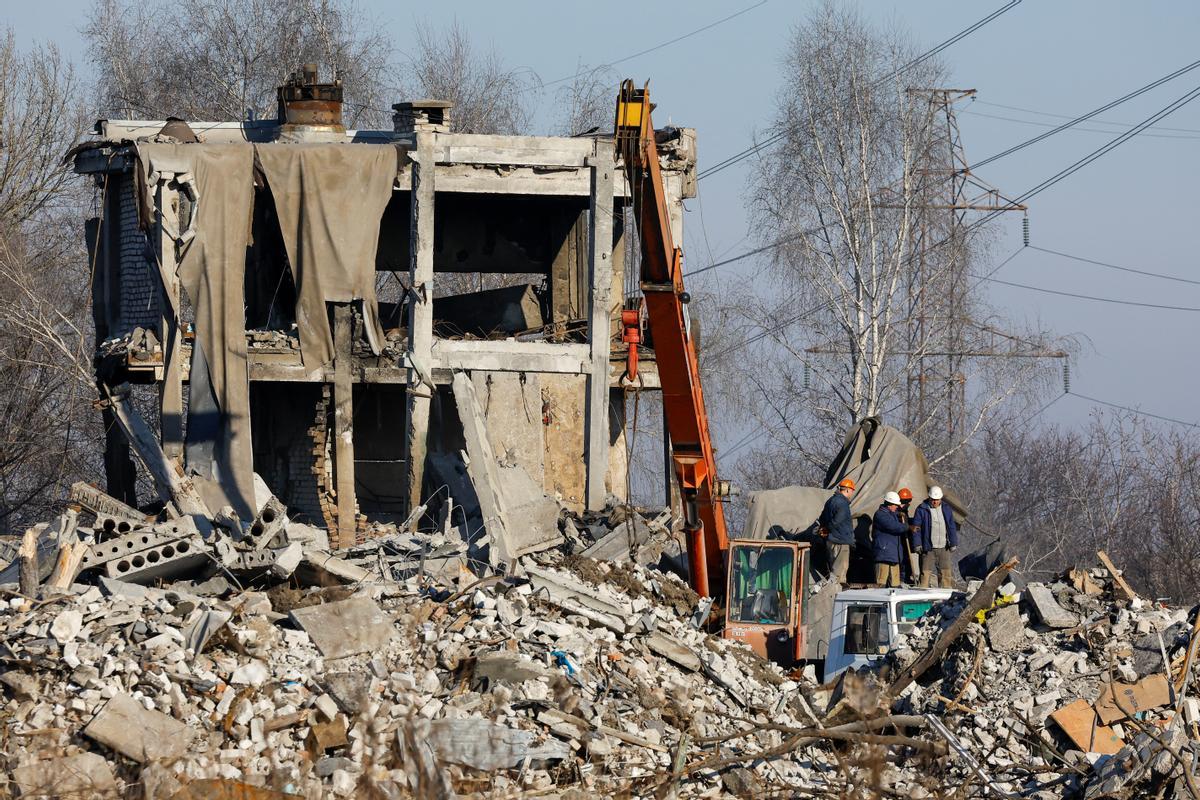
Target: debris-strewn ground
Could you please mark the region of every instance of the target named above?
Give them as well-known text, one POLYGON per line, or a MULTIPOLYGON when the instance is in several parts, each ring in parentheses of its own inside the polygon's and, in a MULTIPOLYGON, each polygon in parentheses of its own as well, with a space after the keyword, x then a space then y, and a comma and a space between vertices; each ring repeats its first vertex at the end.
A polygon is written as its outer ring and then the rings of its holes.
POLYGON ((760 660, 744 647, 704 631, 695 594, 668 569, 680 556, 668 517, 614 507, 585 519, 563 515, 561 544, 524 556, 504 575, 468 556, 471 548, 451 530, 429 535, 393 525, 374 528, 368 541, 333 554, 321 531, 292 521, 274 498, 263 498, 255 521, 150 518, 78 488, 78 507, 27 537, 25 554, 37 550, 36 566, 18 556, 0 578, 7 610, 0 617, 0 682, 9 700, 0 713, 0 737, 9 794, 27 797, 358 797, 547 796, 1086 797, 1188 797, 1200 704, 1189 696, 1194 617, 1141 600, 1107 568, 1071 572, 1056 583, 1021 585, 1017 573, 998 572, 933 609, 870 672, 849 673, 828 687, 760 660))

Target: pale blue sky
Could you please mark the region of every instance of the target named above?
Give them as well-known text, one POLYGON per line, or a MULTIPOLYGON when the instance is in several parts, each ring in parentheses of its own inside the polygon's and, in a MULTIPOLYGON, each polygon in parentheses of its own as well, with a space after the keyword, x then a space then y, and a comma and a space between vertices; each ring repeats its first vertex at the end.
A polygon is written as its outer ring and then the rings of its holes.
MULTIPOLYGON (((1027 0, 943 54, 955 86, 979 89, 979 100, 1051 114, 1080 114, 1199 58, 1200 4, 1189 2, 1128 3, 1087 0, 1027 0)), ((1033 244, 1139 269, 1200 279, 1196 255, 1200 226, 1200 197, 1194 189, 1200 158, 1200 99, 1163 122, 1162 138, 1139 137, 1031 201, 1033 244)), ((527 67, 547 82, 574 73, 577 63, 601 64, 656 45, 756 2, 611 2, 603 4, 468 0, 421 4, 364 0, 362 4, 391 35, 400 51, 410 46, 414 21, 426 19, 439 26, 456 19, 478 43, 493 46, 510 65, 527 67)), ((698 128, 701 167, 744 148, 769 114, 777 84, 776 67, 790 27, 807 10, 808 2, 772 1, 712 30, 621 64, 617 71, 640 81, 651 77, 657 120, 698 128)), ((1128 307, 1042 295, 1021 289, 993 285, 991 300, 1010 316, 1038 318, 1061 333, 1083 335, 1091 343, 1072 367, 1072 389, 1081 393, 1198 423, 1195 335, 1200 314, 1128 307)), ((1026 250, 996 276, 1053 289, 1160 304, 1200 307, 1200 287, 1121 273, 1026 250)), ((733 168, 701 183, 706 238, 702 235, 697 201, 690 201, 686 246, 691 267, 704 265, 711 251, 736 253, 746 246, 745 169, 733 168)), ((1122 128, 1091 124, 1111 133, 1067 132, 982 169, 980 175, 1012 197, 1029 188, 1117 134, 1122 128)), ((921 45, 932 46, 1004 3, 929 0, 920 2, 859 2, 870 19, 906 26, 921 45)), ((83 59, 79 27, 90 3, 85 0, 46 0, 24 4, 9 1, 0 16, 22 39, 55 39, 72 58, 83 59)), ((1054 117, 976 104, 960 116, 967 156, 977 161, 1046 129, 1030 123, 1056 121, 1054 117), (981 114, 1023 119, 1025 123, 985 117, 981 114)), ((1200 84, 1200 69, 1100 117, 1108 121, 1133 124, 1200 84)), ((1020 217, 1014 214, 997 223, 996 264, 1020 246, 1020 217)), ((1071 424, 1087 420, 1091 404, 1074 397, 1061 400, 1045 414, 1048 420, 1071 424)), ((743 272, 732 268, 699 287, 711 289, 743 272)), ((537 118, 545 123, 553 97, 541 98, 537 118)), ((169 14, 172 3, 155 3, 169 14)))

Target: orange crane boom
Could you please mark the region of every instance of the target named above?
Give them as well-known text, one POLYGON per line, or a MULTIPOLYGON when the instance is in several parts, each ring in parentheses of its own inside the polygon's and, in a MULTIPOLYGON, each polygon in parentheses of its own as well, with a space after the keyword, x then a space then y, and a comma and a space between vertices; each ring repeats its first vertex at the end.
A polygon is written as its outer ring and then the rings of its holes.
MULTIPOLYGON (((651 114, 648 86, 638 90, 629 79, 622 83, 617 105, 615 142, 629 185, 641 242, 641 288, 661 383, 667 432, 671 443, 674 466, 682 494, 691 586, 701 597, 723 592, 724 558, 729 545, 721 498, 726 492, 718 480, 695 347, 689 334, 682 269, 682 250, 674 244, 651 114), (719 577, 716 586, 710 585, 710 575, 719 577)), ((636 360, 631 360, 631 368, 636 369, 636 360)))

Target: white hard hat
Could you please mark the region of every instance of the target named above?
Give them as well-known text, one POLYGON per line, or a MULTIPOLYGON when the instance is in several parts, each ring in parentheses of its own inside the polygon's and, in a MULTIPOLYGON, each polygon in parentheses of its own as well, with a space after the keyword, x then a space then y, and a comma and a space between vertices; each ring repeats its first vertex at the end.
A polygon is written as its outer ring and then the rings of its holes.
POLYGON ((928 493, 929 499, 934 500, 939 500, 943 498, 943 491, 940 486, 935 485, 930 488, 928 493))
POLYGON ((900 505, 901 503, 899 496, 896 492, 890 491, 885 494, 884 501, 885 504, 900 505))

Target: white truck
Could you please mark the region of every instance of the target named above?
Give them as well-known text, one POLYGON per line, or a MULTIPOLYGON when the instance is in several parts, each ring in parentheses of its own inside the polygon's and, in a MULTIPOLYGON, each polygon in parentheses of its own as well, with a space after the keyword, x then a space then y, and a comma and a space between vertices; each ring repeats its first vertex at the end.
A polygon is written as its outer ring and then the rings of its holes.
POLYGON ((952 589, 937 589, 902 588, 898 589, 850 589, 839 592, 834 598, 829 628, 828 648, 823 658, 824 669, 823 678, 827 683, 844 671, 865 666, 887 653, 900 635, 910 632, 917 621, 936 603, 948 599, 952 593, 952 589))

